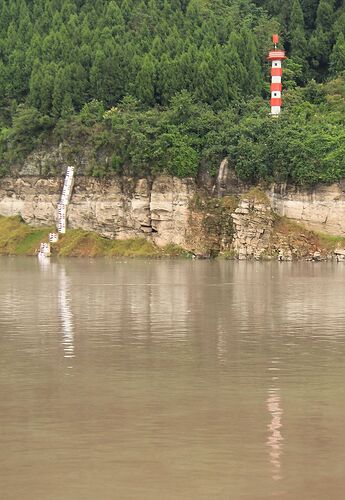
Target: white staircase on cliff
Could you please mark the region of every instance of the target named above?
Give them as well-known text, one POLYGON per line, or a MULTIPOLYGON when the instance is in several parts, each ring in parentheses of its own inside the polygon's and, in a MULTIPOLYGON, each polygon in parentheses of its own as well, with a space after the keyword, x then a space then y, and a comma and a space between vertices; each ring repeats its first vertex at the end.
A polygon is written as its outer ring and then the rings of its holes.
POLYGON ((59 233, 64 234, 66 230, 67 211, 71 196, 74 182, 74 167, 68 166, 66 174, 63 189, 60 201, 58 204, 58 208, 57 227, 59 233))

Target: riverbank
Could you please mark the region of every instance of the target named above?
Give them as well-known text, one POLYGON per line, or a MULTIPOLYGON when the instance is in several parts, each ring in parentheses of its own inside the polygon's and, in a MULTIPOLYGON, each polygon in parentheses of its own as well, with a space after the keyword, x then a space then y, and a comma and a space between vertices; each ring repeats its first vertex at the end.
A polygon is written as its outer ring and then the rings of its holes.
MULTIPOLYGON (((103 237, 96 233, 79 229, 68 229, 65 235, 60 235, 59 241, 52 245, 52 254, 57 256, 74 257, 126 257, 130 258, 141 257, 149 258, 200 257, 216 257, 230 259, 241 258, 241 253, 237 253, 234 249, 221 252, 211 251, 206 255, 197 255, 175 244, 171 244, 161 247, 143 238, 116 240, 103 237)), ((330 260, 334 258, 339 260, 339 249, 345 248, 345 237, 331 236, 307 230, 301 225, 284 218, 277 218, 273 221, 267 250, 258 257, 247 255, 247 259, 274 260, 330 260)), ((47 241, 49 232, 57 231, 54 227, 33 227, 23 222, 19 216, 9 217, 0 216, 0 255, 32 256, 37 254, 41 242, 47 241)))
MULTIPOLYGON (((122 240, 113 240, 105 238, 93 232, 86 231, 79 229, 69 229, 65 235, 61 235, 59 241, 51 246, 53 255, 62 256, 85 257, 147 257, 151 258, 170 257, 188 256, 188 253, 178 246, 171 244, 161 248, 150 242, 142 238, 122 240)), ((49 232, 57 231, 54 227, 43 227, 37 228, 24 223, 19 216, 11 217, 6 217, 0 216, 0 255, 24 255, 31 256, 37 254, 41 242, 47 241, 49 232)))

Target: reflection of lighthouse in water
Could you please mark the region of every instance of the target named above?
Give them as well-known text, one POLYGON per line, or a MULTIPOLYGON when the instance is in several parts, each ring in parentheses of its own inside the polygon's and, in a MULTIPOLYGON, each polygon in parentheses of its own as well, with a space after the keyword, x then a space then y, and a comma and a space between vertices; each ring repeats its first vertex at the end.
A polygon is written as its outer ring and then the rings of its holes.
POLYGON ((74 358, 75 355, 74 350, 74 341, 73 320, 73 316, 71 311, 70 302, 70 292, 69 288, 68 279, 64 268, 61 268, 59 276, 59 288, 58 299, 60 316, 62 324, 62 329, 63 337, 62 342, 64 353, 64 358, 74 358))
MULTIPOLYGON (((270 462, 272 466, 272 477, 275 481, 281 479, 281 459, 283 444, 283 437, 281 433, 282 424, 281 419, 282 421, 283 410, 281 406, 281 400, 280 389, 277 385, 279 378, 278 376, 272 376, 272 387, 268 389, 267 408, 270 414, 271 420, 268 426, 268 431, 269 433, 267 441, 267 445, 269 448, 270 462)), ((269 370, 279 371, 279 367, 277 365, 279 362, 278 358, 271 361, 273 365, 269 370)))

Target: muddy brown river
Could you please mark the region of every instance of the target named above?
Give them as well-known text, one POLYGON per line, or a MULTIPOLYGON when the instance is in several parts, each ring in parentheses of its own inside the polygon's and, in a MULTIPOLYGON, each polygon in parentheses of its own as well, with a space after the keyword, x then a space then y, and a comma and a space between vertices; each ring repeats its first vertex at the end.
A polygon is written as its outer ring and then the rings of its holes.
POLYGON ((46 259, 0 257, 0 498, 4 500, 264 500, 272 499, 311 500, 341 500, 345 493, 345 263, 254 263, 222 261, 46 259))

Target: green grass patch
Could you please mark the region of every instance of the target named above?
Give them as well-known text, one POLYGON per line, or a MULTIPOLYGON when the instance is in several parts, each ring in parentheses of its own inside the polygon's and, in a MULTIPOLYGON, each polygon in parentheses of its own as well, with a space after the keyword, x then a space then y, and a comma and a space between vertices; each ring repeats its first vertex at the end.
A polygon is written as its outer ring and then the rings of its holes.
POLYGON ((139 257, 156 257, 162 254, 159 248, 154 245, 150 242, 144 239, 132 239, 130 240, 112 240, 111 239, 107 255, 112 256, 139 257))
POLYGON ((339 248, 345 248, 345 237, 339 236, 335 236, 318 232, 316 233, 319 239, 321 245, 325 248, 332 250, 339 248))
POLYGON ((7 217, 0 216, 0 254, 11 255, 34 255, 36 254, 41 242, 48 240, 48 235, 52 230, 52 228, 34 228, 27 225, 23 222, 19 216, 11 217, 7 218, 7 217))
POLYGON ((84 231, 80 229, 72 229, 67 231, 65 235, 61 236, 59 241, 53 248, 53 252, 61 256, 96 257, 102 256, 117 257, 156 257, 162 254, 161 250, 152 243, 142 238, 123 240, 111 240, 103 237, 95 233, 84 231))
MULTIPOLYGON (((90 232, 79 229, 69 229, 65 235, 60 235, 59 240, 56 244, 51 245, 51 250, 53 255, 61 256, 88 257, 140 257, 144 258, 175 257, 188 257, 188 253, 178 246, 173 244, 160 248, 143 238, 130 239, 126 240, 112 240, 101 236, 93 232, 90 232)), ((0 254, 7 255, 36 255, 41 242, 47 242, 49 233, 57 230, 51 227, 37 228, 32 227, 24 223, 19 216, 9 218, 0 216, 0 254)))
POLYGON ((162 255, 168 257, 179 257, 192 258, 193 254, 184 249, 178 245, 171 243, 160 249, 162 255))
POLYGON ((247 193, 243 194, 241 198, 244 200, 247 200, 253 203, 258 203, 269 206, 270 205, 270 201, 268 197, 264 191, 260 188, 260 187, 256 186, 250 189, 247 193))

